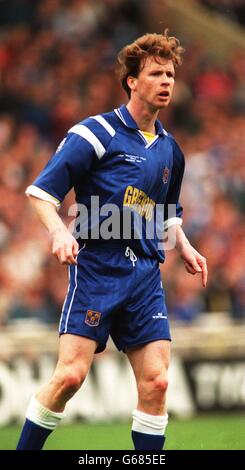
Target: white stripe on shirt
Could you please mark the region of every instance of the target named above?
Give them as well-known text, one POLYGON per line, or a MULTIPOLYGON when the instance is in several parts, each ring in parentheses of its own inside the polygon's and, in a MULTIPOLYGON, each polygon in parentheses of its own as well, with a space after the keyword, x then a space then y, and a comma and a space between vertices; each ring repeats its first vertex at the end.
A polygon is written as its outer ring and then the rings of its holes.
POLYGON ((119 109, 114 109, 114 111, 121 121, 128 127, 128 126, 122 114, 119 109))
POLYGON ((113 136, 115 135, 115 131, 111 125, 100 115, 95 115, 97 116, 92 116, 92 120, 93 119, 100 123, 108 132, 111 136, 113 136))
POLYGON ((72 132, 79 135, 89 142, 93 147, 99 159, 105 154, 106 150, 99 140, 95 135, 89 128, 84 125, 82 125, 78 124, 74 126, 67 132, 72 132))

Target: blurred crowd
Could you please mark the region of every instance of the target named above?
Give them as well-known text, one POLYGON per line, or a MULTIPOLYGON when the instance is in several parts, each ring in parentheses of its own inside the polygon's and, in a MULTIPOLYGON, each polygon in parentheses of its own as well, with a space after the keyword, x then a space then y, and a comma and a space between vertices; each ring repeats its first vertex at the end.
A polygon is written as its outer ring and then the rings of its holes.
MULTIPOLYGON (((48 160, 68 129, 86 116, 108 111, 128 100, 115 75, 115 57, 121 47, 149 29, 146 12, 151 8, 151 0, 45 0, 34 2, 27 0, 2 2, 0 6, 0 113, 0 324, 5 325, 24 318, 47 323, 58 322, 67 286, 67 271, 51 256, 49 236, 29 207, 24 192, 48 160)), ((203 312, 226 312, 235 320, 245 320, 245 225, 244 221, 245 203, 245 170, 244 159, 245 137, 245 55, 243 50, 236 50, 222 67, 211 60, 205 45, 188 43, 183 66, 178 69, 173 104, 161 116, 164 126, 175 135, 186 156, 186 171, 181 200, 184 207, 184 229, 196 248, 209 260, 209 287, 204 291, 199 278, 187 274, 175 251, 167 251, 167 260, 162 270, 170 316, 181 321, 192 322, 203 312)), ((62 206, 61 215, 69 224, 68 209, 73 200, 73 193, 69 193, 62 206)))
POLYGON ((245 4, 244 0, 199 0, 202 4, 210 9, 210 10, 225 16, 230 20, 236 22, 243 27, 245 26, 245 4))

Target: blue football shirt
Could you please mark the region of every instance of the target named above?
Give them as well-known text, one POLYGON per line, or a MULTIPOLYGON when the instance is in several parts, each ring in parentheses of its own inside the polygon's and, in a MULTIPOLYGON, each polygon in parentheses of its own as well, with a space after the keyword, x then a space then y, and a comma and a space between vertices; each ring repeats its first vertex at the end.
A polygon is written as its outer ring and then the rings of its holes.
POLYGON ((103 223, 110 221, 112 226, 116 227, 116 234, 115 238, 146 255, 158 259, 161 263, 164 259, 164 252, 159 243, 161 239, 161 230, 165 227, 182 223, 182 208, 179 202, 179 198, 184 169, 184 155, 172 136, 166 132, 159 120, 155 122, 156 135, 150 143, 138 127, 125 105, 111 112, 87 118, 71 128, 46 166, 26 192, 42 199, 50 200, 58 207, 70 190, 74 188, 76 201, 78 205, 78 215, 80 206, 86 208, 87 212, 77 219, 76 234, 80 234, 79 243, 88 238, 103 238, 100 232, 103 223), (130 214, 131 227, 122 227, 124 220, 129 221, 128 217, 123 219, 125 214, 130 214), (176 206, 176 214, 169 214, 168 208, 170 204, 176 206), (159 206, 163 214, 163 224, 159 218, 159 206), (114 213, 109 209, 113 206, 118 210, 114 213), (121 226, 118 229, 118 214, 121 226))

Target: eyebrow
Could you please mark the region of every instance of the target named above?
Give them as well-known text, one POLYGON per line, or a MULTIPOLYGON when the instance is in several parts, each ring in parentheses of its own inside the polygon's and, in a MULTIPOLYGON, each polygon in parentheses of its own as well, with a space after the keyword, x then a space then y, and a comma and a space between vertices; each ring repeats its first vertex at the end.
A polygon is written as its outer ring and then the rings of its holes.
POLYGON ((150 71, 153 72, 169 72, 173 74, 175 74, 175 70, 173 69, 164 69, 164 70, 161 68, 155 68, 154 70, 154 68, 150 71))

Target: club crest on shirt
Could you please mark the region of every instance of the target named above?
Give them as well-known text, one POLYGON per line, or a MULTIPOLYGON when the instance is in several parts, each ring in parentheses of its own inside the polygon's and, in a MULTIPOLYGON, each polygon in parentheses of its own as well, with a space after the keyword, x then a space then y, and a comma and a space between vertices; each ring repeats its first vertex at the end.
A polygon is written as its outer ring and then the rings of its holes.
POLYGON ((96 311, 88 310, 87 311, 85 319, 85 323, 90 326, 98 326, 100 321, 101 315, 101 313, 96 311))
POLYGON ((162 179, 164 184, 167 184, 168 183, 169 175, 170 171, 169 168, 165 167, 163 171, 163 174, 162 179))

